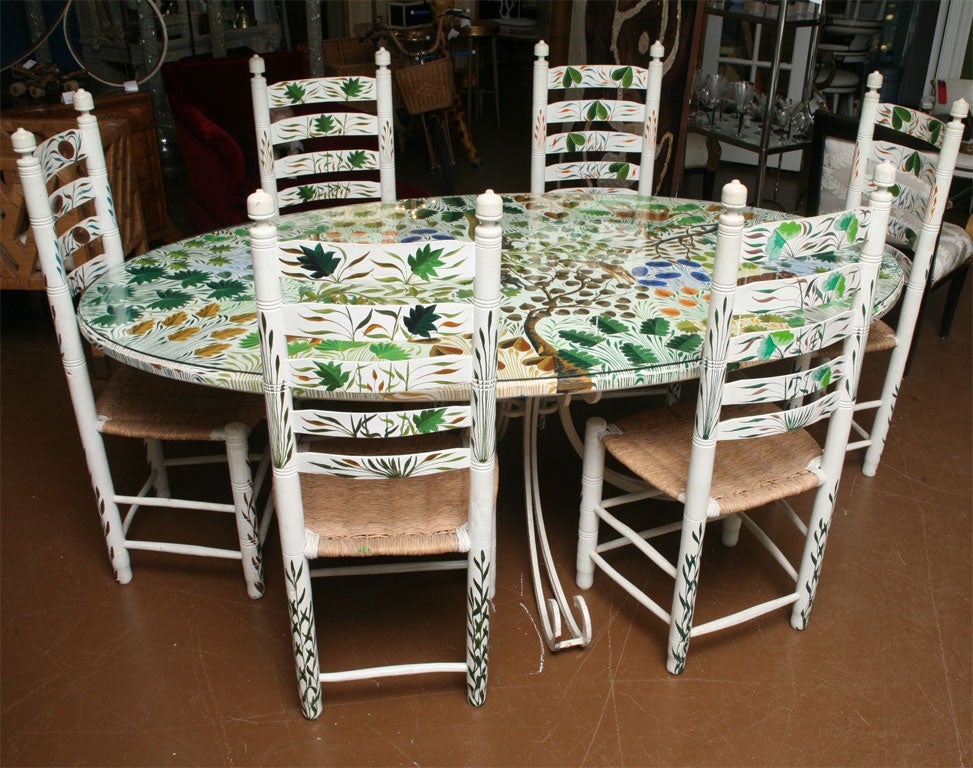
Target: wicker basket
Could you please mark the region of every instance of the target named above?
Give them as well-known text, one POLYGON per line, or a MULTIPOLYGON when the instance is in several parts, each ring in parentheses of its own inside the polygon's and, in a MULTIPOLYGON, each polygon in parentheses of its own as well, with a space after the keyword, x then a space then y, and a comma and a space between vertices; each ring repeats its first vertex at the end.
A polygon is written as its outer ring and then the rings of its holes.
POLYGON ((453 103, 454 93, 453 64, 450 58, 435 60, 426 64, 409 67, 392 72, 403 103, 410 114, 414 115, 450 107, 453 103))

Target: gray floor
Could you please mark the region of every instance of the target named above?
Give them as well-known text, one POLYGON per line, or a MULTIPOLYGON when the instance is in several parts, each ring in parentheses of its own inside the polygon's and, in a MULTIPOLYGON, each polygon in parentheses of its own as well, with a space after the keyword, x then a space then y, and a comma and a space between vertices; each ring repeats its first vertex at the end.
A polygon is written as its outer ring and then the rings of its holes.
MULTIPOLYGON (((49 319, 37 298, 4 294, 0 352, 2 483, 0 490, 0 629, 0 764, 5 766, 294 765, 761 765, 970 766, 973 761, 971 659, 973 628, 971 292, 967 285, 953 333, 944 341, 934 333, 944 292, 933 293, 912 371, 904 383, 883 463, 874 479, 860 474, 860 456, 849 455, 814 613, 806 632, 791 630, 785 612, 694 642, 685 674, 675 679, 665 672, 665 627, 601 578, 586 595, 595 629, 591 647, 552 655, 540 641, 527 558, 518 424, 500 445, 499 562, 487 704, 478 710, 466 705, 463 683, 454 677, 389 680, 328 686, 324 714, 315 723, 303 720, 298 706, 276 533, 265 545, 268 592, 260 601, 249 600, 236 563, 135 553, 133 583, 121 587, 112 580, 49 319)), ((324 663, 331 667, 399 659, 463 653, 463 580, 455 574, 324 582, 315 589, 324 663)), ((539 445, 552 548, 570 588, 580 464, 553 418, 548 420, 539 445)), ((725 550, 710 536, 700 588, 701 617, 780 586, 779 573, 744 535, 736 550, 725 550)), ((458 167, 458 191, 523 189, 526 179, 525 130, 511 125, 507 133, 475 133, 484 161, 480 170, 458 167)), ((145 521, 146 529, 176 529, 190 538, 232 542, 232 523, 165 512, 145 521)), ((110 444, 124 484, 141 472, 141 450, 123 442, 110 444)), ((434 189, 435 182, 414 155, 399 160, 410 181, 434 189)), ((862 388, 874 393, 885 358, 878 354, 867 361, 862 388)), ((632 557, 624 558, 641 582, 655 579, 632 557)), ((792 178, 785 193, 796 201, 800 180, 792 178)), ((188 481, 205 487, 205 475, 188 481)))

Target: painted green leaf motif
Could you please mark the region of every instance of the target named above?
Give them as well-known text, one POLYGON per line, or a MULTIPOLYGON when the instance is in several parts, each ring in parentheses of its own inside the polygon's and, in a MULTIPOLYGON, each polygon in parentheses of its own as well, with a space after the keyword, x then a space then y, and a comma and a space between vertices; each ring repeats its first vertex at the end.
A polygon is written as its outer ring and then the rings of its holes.
POLYGON ((340 258, 335 255, 335 251, 331 250, 325 252, 322 244, 318 243, 313 249, 305 246, 301 246, 302 255, 298 257, 298 262, 305 271, 309 272, 312 278, 319 279, 331 276, 340 262, 340 258))
POLYGON ((324 339, 317 344, 316 349, 320 352, 343 352, 352 349, 366 346, 368 342, 337 339, 324 339))
POLYGON ((342 91, 349 100, 360 95, 363 89, 363 85, 359 78, 350 78, 342 83, 341 88, 342 91))
POLYGON ((859 224, 858 217, 851 213, 844 215, 840 221, 839 227, 846 232, 849 240, 851 241, 855 241, 857 237, 859 224))
POLYGON ((910 171, 917 177, 921 176, 922 169, 923 165, 922 160, 918 152, 914 152, 906 159, 905 170, 910 171))
POLYGON ((622 87, 627 88, 631 87, 633 80, 633 71, 630 65, 629 67, 619 68, 612 71, 611 76, 615 81, 620 81, 622 87))
POLYGON ((302 185, 297 188, 297 193, 302 203, 305 203, 313 201, 316 195, 316 191, 315 187, 307 185, 302 185))
POLYGON ((424 410, 412 415, 413 424, 418 432, 422 434, 434 433, 438 431, 444 422, 445 408, 442 409, 424 410))
POLYGON ((669 321, 663 318, 653 318, 644 321, 640 328, 641 333, 648 335, 654 335, 663 336, 668 334, 670 326, 669 321))
POLYGON ((792 316, 787 319, 787 325, 790 327, 803 327, 806 323, 806 318, 799 316, 792 316))
POLYGON ((350 153, 349 154, 347 159, 350 166, 357 169, 364 167, 367 158, 365 150, 357 150, 350 153))
POLYGON ((627 326, 621 322, 613 318, 605 316, 596 316, 590 320, 601 332, 608 334, 612 334, 623 333, 628 330, 627 326))
POLYGON ((188 303, 192 297, 189 293, 173 289, 165 289, 157 292, 156 299, 149 303, 149 307, 155 309, 163 309, 165 310, 178 308, 188 303))
POLYGON ((174 273, 170 276, 185 288, 198 286, 204 284, 210 277, 209 273, 201 270, 192 270, 186 269, 174 273))
POLYGON ((813 376, 814 380, 818 382, 822 388, 830 385, 833 372, 830 366, 829 366, 815 372, 813 376))
POLYGON ((797 222, 790 221, 785 222, 778 226, 774 233, 768 240, 767 251, 768 256, 773 260, 777 260, 783 251, 787 241, 800 233, 801 227, 797 222))
POLYGON ((826 282, 826 289, 834 293, 839 297, 844 296, 845 292, 846 284, 845 276, 840 273, 833 273, 826 282))
POLYGON ((568 152, 579 151, 584 147, 585 141, 584 135, 580 133, 568 133, 566 139, 566 148, 568 152))
POLYGON ((370 352, 378 359, 394 361, 401 361, 410 359, 410 355, 400 347, 392 343, 384 342, 369 345, 370 352))
POLYGON ((464 219, 464 213, 457 211, 446 211, 440 217, 442 221, 446 223, 450 223, 458 221, 464 219))
POLYGON ((678 219, 676 223, 677 223, 681 226, 686 226, 694 224, 703 223, 708 220, 703 216, 687 216, 678 219))
POLYGON ((286 98, 293 104, 301 103, 305 97, 306 92, 304 87, 297 83, 290 83, 285 89, 286 98))
POLYGON ((590 347, 595 346, 603 342, 605 338, 589 332, 570 329, 565 329, 558 332, 559 336, 566 341, 584 347, 590 347))
POLYGON ((311 350, 313 346, 309 339, 294 339, 296 340, 289 341, 287 347, 289 355, 296 355, 311 350))
POLYGON ((614 162, 609 164, 609 172, 613 173, 617 179, 622 180, 627 179, 631 166, 627 163, 614 162))
POLYGON ((666 346, 672 349, 684 352, 692 352, 702 345, 703 339, 699 334, 682 334, 671 339, 666 346))
POLYGON ((937 120, 930 123, 930 135, 931 143, 938 144, 943 127, 943 123, 937 120))
POLYGON ((245 335, 238 343, 238 346, 242 349, 258 349, 260 345, 260 339, 258 331, 245 335))
POLYGON ((411 308, 407 316, 403 319, 403 323, 410 333, 416 336, 421 336, 425 338, 430 338, 431 334, 437 330, 435 322, 442 317, 435 312, 436 305, 431 305, 427 307, 418 304, 411 308))
POLYGON ((572 82, 579 83, 583 80, 580 71, 572 67, 567 67, 562 80, 562 87, 567 88, 571 86, 572 82))
POLYGON ((350 376, 349 372, 343 370, 337 363, 329 362, 316 362, 316 372, 322 385, 329 391, 334 391, 346 385, 350 376))
POLYGON ((444 249, 439 249, 433 250, 431 246, 427 244, 416 251, 416 253, 408 257, 408 263, 413 274, 425 280, 429 279, 436 276, 436 270, 443 266, 443 262, 440 258, 444 249))
POLYGON ((586 371, 590 370, 598 366, 599 362, 597 358, 582 350, 578 350, 569 348, 559 350, 558 355, 564 362, 586 371))
POLYGON ((757 354, 759 359, 764 360, 771 359, 777 351, 777 346, 775 343, 772 335, 767 335, 761 344, 757 354))
POLYGON ((900 191, 900 187, 896 184, 894 184, 889 187, 889 191, 891 195, 895 198, 899 195, 900 191))
POLYGON ((585 116, 588 121, 607 120, 609 115, 607 107, 600 101, 596 100, 590 104, 585 114, 585 116))
POLYGON ((91 322, 95 325, 102 326, 109 326, 120 325, 135 321, 140 317, 140 313, 133 312, 124 305, 108 305, 105 310, 105 314, 93 318, 91 322))
POLYGON ((166 271, 164 267, 153 265, 133 265, 127 269, 134 284, 140 284, 154 281, 166 276, 166 271))
POLYGON ((648 348, 632 343, 626 343, 622 345, 621 349, 627 360, 635 366, 650 363, 654 363, 658 361, 656 355, 648 348))
POLYGON ((247 294, 247 286, 243 281, 236 279, 225 279, 208 282, 206 286, 210 289, 209 298, 216 299, 231 299, 247 294))
POLYGON ((313 122, 314 131, 319 134, 327 134, 335 131, 336 124, 333 116, 328 114, 318 115, 313 122))
POLYGON ((895 106, 892 111, 892 116, 893 128, 900 130, 905 123, 908 123, 911 117, 911 112, 903 107, 895 106))

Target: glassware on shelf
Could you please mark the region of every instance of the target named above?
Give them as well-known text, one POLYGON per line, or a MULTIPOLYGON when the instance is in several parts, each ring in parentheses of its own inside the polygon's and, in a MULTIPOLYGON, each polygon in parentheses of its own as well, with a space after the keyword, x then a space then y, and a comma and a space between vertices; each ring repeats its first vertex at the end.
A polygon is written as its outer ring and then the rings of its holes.
POLYGON ((738 121, 736 137, 740 138, 743 134, 744 124, 753 96, 754 87, 752 83, 744 81, 737 81, 729 84, 729 90, 733 100, 734 106, 738 121))
POLYGON ((709 73, 703 76, 703 80, 697 95, 698 106, 700 111, 709 115, 709 129, 713 130, 716 116, 716 112, 722 98, 720 93, 721 77, 717 74, 709 73))

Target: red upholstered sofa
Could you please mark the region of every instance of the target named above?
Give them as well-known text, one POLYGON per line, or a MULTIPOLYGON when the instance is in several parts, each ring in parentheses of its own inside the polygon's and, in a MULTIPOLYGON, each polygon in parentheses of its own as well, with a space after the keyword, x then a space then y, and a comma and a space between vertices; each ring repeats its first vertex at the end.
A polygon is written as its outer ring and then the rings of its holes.
MULTIPOLYGON (((192 223, 200 232, 247 222, 246 197, 260 185, 250 89, 249 59, 245 55, 218 59, 181 60, 165 64, 162 69, 163 80, 176 125, 189 191, 189 210, 192 223)), ((268 82, 308 77, 307 64, 303 52, 264 53, 268 82)))

